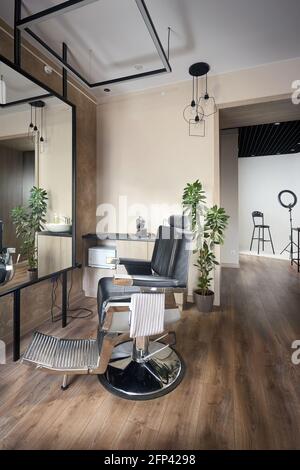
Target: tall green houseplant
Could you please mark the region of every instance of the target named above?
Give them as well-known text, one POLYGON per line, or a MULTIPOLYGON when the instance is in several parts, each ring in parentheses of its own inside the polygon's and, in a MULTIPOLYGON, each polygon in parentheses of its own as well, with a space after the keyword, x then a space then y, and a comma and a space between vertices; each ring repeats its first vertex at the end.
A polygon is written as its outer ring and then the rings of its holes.
POLYGON ((36 187, 34 186, 30 191, 30 195, 28 203, 28 207, 19 206, 13 209, 11 213, 13 222, 16 227, 16 234, 21 242, 21 255, 27 258, 30 272, 37 269, 37 256, 36 237, 36 233, 41 231, 43 228, 43 224, 46 222, 45 217, 47 209, 47 192, 41 188, 36 187))
POLYGON ((206 194, 200 181, 197 180, 193 183, 188 183, 184 189, 182 201, 183 208, 185 213, 190 215, 192 231, 194 232, 194 239, 198 241, 196 251, 198 255, 197 261, 195 265, 198 269, 199 273, 196 294, 203 296, 207 296, 213 293, 210 291, 212 278, 211 274, 215 266, 219 264, 214 253, 215 245, 219 245, 224 243, 224 233, 227 226, 229 217, 223 208, 219 208, 215 205, 209 209, 206 204, 206 194), (200 221, 202 215, 203 217, 202 227, 200 221))
POLYGON ((182 200, 182 203, 185 214, 189 215, 191 219, 192 230, 196 232, 199 221, 199 215, 201 207, 203 207, 206 202, 206 197, 205 192, 203 189, 202 183, 198 180, 193 183, 188 183, 184 189, 182 200))
POLYGON ((207 210, 205 217, 202 246, 199 251, 198 258, 195 266, 197 267, 199 272, 198 281, 198 294, 205 296, 209 295, 212 280, 211 273, 215 266, 219 264, 214 253, 215 245, 219 245, 224 243, 224 233, 227 226, 229 217, 223 208, 218 208, 215 204, 213 207, 207 210))

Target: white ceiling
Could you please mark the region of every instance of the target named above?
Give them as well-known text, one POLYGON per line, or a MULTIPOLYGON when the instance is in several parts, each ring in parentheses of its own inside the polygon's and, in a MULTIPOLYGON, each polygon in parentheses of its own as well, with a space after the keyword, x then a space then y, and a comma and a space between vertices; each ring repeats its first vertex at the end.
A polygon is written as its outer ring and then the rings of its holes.
POLYGON ((3 75, 4 79, 6 83, 7 97, 7 103, 13 102, 15 101, 42 95, 48 93, 47 91, 40 87, 35 84, 23 76, 0 61, 0 75, 3 75))
MULTIPOLYGON (((172 28, 170 61, 173 69, 173 73, 110 86, 113 94, 141 90, 188 79, 188 67, 196 61, 207 61, 211 66, 211 72, 215 74, 241 69, 300 56, 300 15, 299 0, 146 0, 146 4, 162 42, 166 46, 168 25, 172 28)), ((145 71, 162 66, 134 0, 99 0, 94 3, 36 26, 35 29, 56 51, 61 52, 61 43, 65 40, 71 51, 70 61, 89 79, 97 81, 137 73, 135 66, 141 65, 145 71)), ((62 0, 22 0, 28 12, 35 12, 55 4, 62 3, 62 0)), ((13 19, 13 2, 9 0, 0 0, 0 16, 12 25, 13 19)), ((103 89, 94 89, 95 96, 100 99, 103 94, 103 89)))

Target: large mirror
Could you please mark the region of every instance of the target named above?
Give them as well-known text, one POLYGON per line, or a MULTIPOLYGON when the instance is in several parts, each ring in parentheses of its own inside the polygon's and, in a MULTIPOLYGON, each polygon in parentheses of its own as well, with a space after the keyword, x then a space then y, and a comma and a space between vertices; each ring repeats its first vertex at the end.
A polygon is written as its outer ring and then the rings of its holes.
POLYGON ((33 80, 18 71, 4 59, 0 60, 0 279, 0 295, 18 286, 41 279, 69 268, 75 265, 75 215, 74 186, 75 164, 74 107, 41 87, 33 80))

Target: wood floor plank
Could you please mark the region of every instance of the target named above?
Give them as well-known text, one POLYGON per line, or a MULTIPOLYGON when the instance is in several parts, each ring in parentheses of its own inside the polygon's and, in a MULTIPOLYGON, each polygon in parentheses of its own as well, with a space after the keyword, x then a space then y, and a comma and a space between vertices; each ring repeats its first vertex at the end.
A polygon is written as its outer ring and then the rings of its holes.
MULTIPOLYGON (((151 449, 155 450, 198 449, 300 449, 300 367, 291 363, 291 343, 300 337, 300 275, 284 261, 251 256, 241 256, 240 269, 222 269, 222 307, 207 315, 201 314, 192 306, 185 310, 181 321, 176 325, 177 349, 186 364, 186 374, 181 384, 171 393, 156 400, 141 402, 127 401, 112 395, 101 386, 96 376, 77 377, 66 392, 60 390, 61 378, 13 363, 9 352, 8 363, 0 368, 0 449, 151 449)), ((62 337, 77 338, 95 338, 98 322, 95 299, 85 299, 84 305, 94 310, 94 315, 87 319, 70 319, 67 328, 61 330, 61 323, 48 321, 39 327, 40 331, 62 337)), ((29 333, 22 340, 23 351, 32 337, 29 333)))

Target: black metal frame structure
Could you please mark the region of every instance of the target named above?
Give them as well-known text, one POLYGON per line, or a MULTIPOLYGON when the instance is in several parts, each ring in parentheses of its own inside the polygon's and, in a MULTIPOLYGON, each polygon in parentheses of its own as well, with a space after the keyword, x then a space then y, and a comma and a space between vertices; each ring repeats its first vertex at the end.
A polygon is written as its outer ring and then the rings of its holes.
MULTIPOLYGON (((44 41, 37 34, 32 31, 31 26, 35 24, 40 23, 59 15, 85 6, 100 0, 68 0, 29 16, 21 18, 21 12, 22 0, 15 0, 15 23, 14 27, 15 35, 15 63, 20 66, 21 56, 20 52, 21 42, 21 31, 24 31, 54 57, 64 68, 64 75, 67 70, 77 77, 81 81, 90 88, 105 86, 122 82, 156 75, 164 73, 170 73, 172 70, 169 60, 169 51, 166 53, 163 47, 151 17, 144 0, 134 0, 140 12, 151 37, 155 47, 162 62, 163 67, 155 70, 140 73, 109 80, 91 83, 68 62, 66 53, 67 49, 64 44, 62 57, 55 51, 44 41)), ((169 43, 170 36, 168 36, 168 49, 169 43)))
POLYGON ((18 105, 23 104, 29 103, 35 101, 43 100, 47 98, 49 98, 53 96, 52 94, 48 93, 49 94, 38 95, 34 97, 26 98, 14 101, 4 104, 0 104, 0 108, 7 108, 18 105))
MULTIPOLYGON (((76 106, 69 101, 66 97, 62 96, 21 68, 21 61, 17 61, 13 63, 0 54, 0 61, 38 86, 46 91, 45 95, 36 96, 1 105, 1 108, 25 103, 48 97, 55 97, 71 107, 72 113, 72 265, 68 268, 50 274, 15 286, 7 289, 0 293, 0 298, 13 293, 13 360, 17 361, 20 357, 21 321, 21 291, 25 288, 43 281, 60 276, 62 276, 62 327, 64 328, 67 324, 67 273, 72 270, 82 266, 76 262, 76 144, 77 140, 76 129, 76 106)), ((15 49, 15 57, 21 59, 20 42, 15 49)), ((67 91, 67 86, 66 77, 64 77, 65 83, 65 91, 67 91)), ((18 4, 21 0, 15 0, 18 4)))

